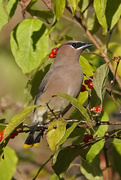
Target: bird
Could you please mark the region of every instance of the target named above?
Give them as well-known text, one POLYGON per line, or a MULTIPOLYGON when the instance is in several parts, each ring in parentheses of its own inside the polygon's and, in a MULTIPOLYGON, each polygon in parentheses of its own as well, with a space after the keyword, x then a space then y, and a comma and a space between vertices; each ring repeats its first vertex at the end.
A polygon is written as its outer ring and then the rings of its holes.
POLYGON ((83 80, 83 72, 79 62, 79 58, 83 51, 87 48, 93 45, 94 44, 71 40, 63 43, 57 49, 57 53, 54 62, 45 76, 40 84, 37 95, 36 94, 35 104, 40 106, 34 110, 33 117, 32 126, 30 126, 30 132, 24 144, 24 148, 34 147, 38 146, 40 142, 41 137, 43 134, 42 130, 38 133, 36 130, 38 125, 45 125, 49 123, 51 121, 55 119, 55 115, 57 117, 63 117, 67 111, 71 108, 71 104, 66 100, 65 99, 58 96, 52 96, 58 93, 64 93, 69 95, 75 98, 77 98, 80 92, 81 87, 83 80), (51 109, 52 111, 49 110, 51 109))

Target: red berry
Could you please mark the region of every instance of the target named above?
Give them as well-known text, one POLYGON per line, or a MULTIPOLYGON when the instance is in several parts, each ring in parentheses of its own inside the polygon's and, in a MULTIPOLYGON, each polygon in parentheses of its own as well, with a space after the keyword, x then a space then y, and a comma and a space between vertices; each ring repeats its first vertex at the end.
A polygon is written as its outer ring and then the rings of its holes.
POLYGON ((85 80, 84 82, 87 86, 89 84, 90 80, 85 80))
POLYGON ((15 130, 12 134, 14 134, 14 136, 17 136, 18 135, 18 131, 15 130))
POLYGON ((86 90, 86 89, 85 85, 82 85, 81 88, 81 92, 87 91, 86 90))
POLYGON ((107 137, 110 135, 107 133, 106 132, 104 136, 107 137))
POLYGON ((103 108, 99 106, 95 107, 94 106, 91 110, 91 111, 96 112, 102 112, 103 110, 103 108))
POLYGON ((11 139, 14 139, 15 137, 16 136, 12 133, 10 136, 11 139))
POLYGON ((92 80, 94 76, 94 75, 89 77, 91 78, 92 80))
POLYGON ((84 137, 89 139, 89 134, 85 134, 84 137))
POLYGON ((3 138, 3 135, 1 131, 0 134, 0 143, 3 138))
POLYGON ((3 129, 2 132, 3 135, 5 130, 5 129, 3 129))
POLYGON ((93 139, 93 135, 89 135, 89 139, 93 139))
POLYGON ((102 112, 103 110, 103 108, 99 106, 95 107, 97 108, 97 112, 102 112))
POLYGON ((57 53, 57 48, 53 48, 55 49, 52 49, 52 54, 56 55, 57 53))
POLYGON ((93 83, 91 82, 89 82, 88 86, 91 90, 93 87, 93 83))
POLYGON ((54 58, 56 56, 52 53, 50 53, 49 56, 49 58, 54 58))
POLYGON ((117 63, 119 59, 119 57, 114 57, 113 60, 114 61, 117 63))
POLYGON ((20 127, 18 131, 20 132, 24 129, 21 128, 20 127))
POLYGON ((89 142, 89 139, 85 137, 84 136, 83 142, 85 143, 89 142))

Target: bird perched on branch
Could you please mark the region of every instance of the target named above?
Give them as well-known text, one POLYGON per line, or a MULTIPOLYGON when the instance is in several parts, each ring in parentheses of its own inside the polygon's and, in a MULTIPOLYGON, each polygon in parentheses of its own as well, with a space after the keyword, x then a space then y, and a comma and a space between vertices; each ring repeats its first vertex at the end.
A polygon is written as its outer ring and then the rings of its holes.
POLYGON ((45 76, 41 83, 35 100, 35 104, 41 105, 34 111, 33 121, 35 125, 31 126, 30 128, 30 132, 25 142, 24 147, 26 148, 30 147, 34 147, 38 145, 40 141, 40 137, 42 136, 42 132, 36 132, 37 126, 39 124, 46 124, 55 119, 55 115, 57 117, 62 116, 70 109, 71 105, 68 101, 60 97, 56 96, 57 97, 51 97, 54 95, 58 93, 65 93, 75 98, 78 96, 80 91, 83 80, 83 74, 82 69, 79 63, 79 58, 83 51, 84 50, 93 45, 90 43, 86 43, 78 41, 70 41, 63 43, 58 49, 57 47, 57 52, 54 63, 53 64, 50 69, 45 76))

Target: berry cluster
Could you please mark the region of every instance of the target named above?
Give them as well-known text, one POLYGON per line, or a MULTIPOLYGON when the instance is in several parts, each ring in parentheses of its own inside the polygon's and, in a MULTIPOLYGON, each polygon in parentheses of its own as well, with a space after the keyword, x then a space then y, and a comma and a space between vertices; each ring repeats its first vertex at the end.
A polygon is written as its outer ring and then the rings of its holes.
POLYGON ((92 84, 93 76, 90 76, 90 79, 86 79, 84 82, 85 85, 83 85, 81 87, 81 92, 82 92, 86 91, 86 87, 85 84, 86 86, 87 84, 88 88, 93 89, 93 82, 92 84), (92 79, 92 80, 91 80, 91 79, 92 79))
POLYGON ((53 48, 55 49, 52 49, 51 53, 49 54, 49 58, 55 58, 55 57, 57 53, 57 48, 53 48))
POLYGON ((114 56, 113 61, 117 63, 120 59, 121 57, 119 56, 120 57, 115 57, 114 56))
POLYGON ((89 140, 93 139, 93 135, 85 134, 84 137, 83 142, 85 143, 89 142, 89 140))
POLYGON ((101 112, 100 113, 103 111, 103 108, 99 106, 95 107, 94 107, 90 110, 93 111, 95 113, 101 112))
MULTIPOLYGON (((16 136, 17 136, 19 132, 16 130, 14 130, 10 135, 10 139, 14 139, 15 137, 16 136)), ((1 142, 4 136, 4 133, 5 129, 3 129, 1 133, 0 131, 0 142, 1 142)), ((7 140, 7 139, 8 138, 4 139, 7 140)))

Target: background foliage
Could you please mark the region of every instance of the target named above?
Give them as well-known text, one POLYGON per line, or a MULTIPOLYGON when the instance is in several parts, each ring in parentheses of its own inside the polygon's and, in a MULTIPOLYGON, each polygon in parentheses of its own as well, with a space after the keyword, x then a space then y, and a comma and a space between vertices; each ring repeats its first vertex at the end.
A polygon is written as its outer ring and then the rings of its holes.
MULTIPOLYGON (((0 179, 4 180, 25 178, 26 179, 36 179, 37 175, 39 179, 77 179, 81 177, 92 180, 113 179, 118 180, 121 176, 120 168, 121 164, 121 123, 120 119, 121 107, 121 78, 121 64, 120 60, 121 44, 121 0, 105 0, 47 0, 20 0, 22 1, 12 0, 6 1, 0 0, 0 55, 0 70, 1 74, 0 79, 1 88, 0 95, 0 112, 1 116, 0 123, 0 132, 5 128, 4 136, 0 145, 0 157, 1 161, 0 168, 0 179), (33 102, 39 85, 42 79, 48 70, 53 61, 48 56, 52 48, 57 47, 64 42, 73 39, 88 42, 95 44, 90 51, 85 51, 80 58, 80 64, 85 75, 90 76, 94 75, 93 82, 94 89, 86 87, 87 91, 80 92, 78 100, 62 93, 58 95, 70 101, 76 109, 70 117, 69 128, 66 130, 66 122, 64 118, 60 118, 55 122, 50 123, 47 135, 42 139, 39 147, 27 150, 22 147, 29 131, 28 126, 31 122, 33 109, 37 106, 33 106, 33 102), (103 113, 95 113, 90 110, 97 106, 103 107, 103 113), (10 139, 10 134, 17 128, 19 135, 14 139, 10 139), (93 135, 93 138, 86 143, 84 140, 85 134, 93 135), (52 128, 56 125, 56 129, 52 128)), ((84 80, 88 79, 86 76, 84 80)))

